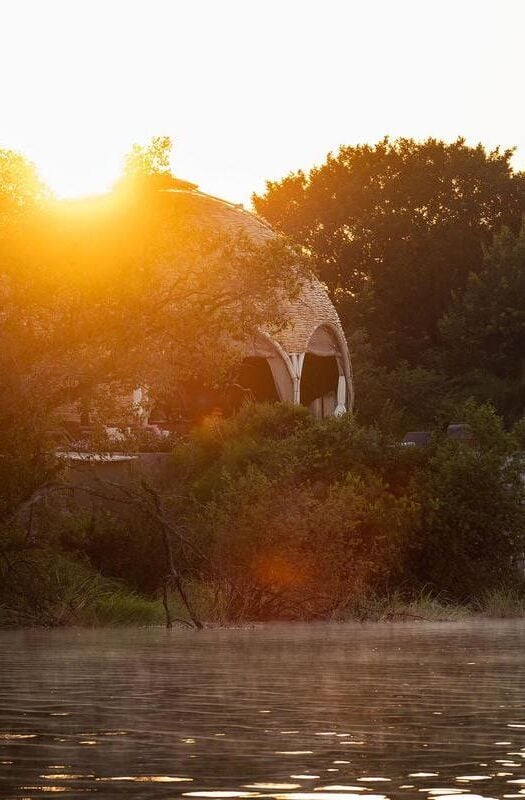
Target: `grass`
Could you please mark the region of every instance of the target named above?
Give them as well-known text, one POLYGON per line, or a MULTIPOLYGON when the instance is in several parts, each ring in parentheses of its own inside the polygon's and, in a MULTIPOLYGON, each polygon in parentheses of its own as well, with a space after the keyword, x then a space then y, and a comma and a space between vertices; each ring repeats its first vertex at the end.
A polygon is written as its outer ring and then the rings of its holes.
MULTIPOLYGON (((9 580, 0 581, 0 627, 38 626, 55 627, 76 625, 87 626, 136 625, 161 625, 165 623, 165 614, 161 600, 142 596, 120 582, 103 577, 85 562, 72 559, 56 553, 52 554, 35 550, 15 564, 16 569, 3 576, 9 580)), ((176 597, 170 603, 173 618, 185 616, 176 597)))
POLYGON ((58 624, 70 625, 72 624, 94 626, 123 625, 150 625, 161 624, 164 620, 164 612, 161 602, 143 597, 117 582, 103 577, 99 573, 84 565, 69 561, 59 562, 53 576, 51 602, 53 616, 58 624))
POLYGON ((394 592, 387 596, 369 596, 358 598, 340 613, 336 615, 338 619, 349 620, 354 619, 362 621, 404 621, 417 620, 434 622, 443 621, 455 621, 478 617, 497 619, 525 617, 525 590, 516 588, 501 587, 483 592, 478 599, 463 605, 444 600, 427 591, 423 591, 409 600, 394 592))
POLYGON ((476 611, 489 618, 517 618, 525 616, 525 593, 515 588, 507 588, 504 587, 484 592, 474 606, 476 611))
POLYGON ((468 618, 472 613, 470 606, 442 602, 439 598, 426 591, 422 591, 411 599, 407 599, 395 592, 385 596, 371 595, 357 598, 335 616, 339 619, 345 620, 374 621, 408 621, 412 620, 429 621, 453 621, 468 618))
MULTIPOLYGON (((446 601, 425 590, 408 599, 395 592, 385 596, 372 595, 354 600, 350 605, 334 615, 334 619, 384 622, 415 621, 439 622, 444 621, 458 621, 476 617, 499 618, 516 618, 525 617, 525 594, 514 588, 500 588, 483 593, 477 601, 463 605, 446 601)), ((126 589, 113 587, 85 606, 80 616, 80 624, 104 626, 117 625, 161 625, 165 623, 164 610, 161 601, 144 598, 126 589)), ((228 625, 228 612, 222 607, 219 597, 219 607, 214 607, 214 598, 208 587, 193 583, 188 589, 200 618, 218 625, 228 625)), ((169 601, 173 618, 183 618, 187 616, 182 609, 178 598, 172 597, 169 601)))
MULTIPOLYGON (((17 571, 9 587, 4 580, 4 591, 0 599, 0 627, 27 626, 156 626, 165 624, 165 613, 161 599, 145 597, 119 582, 105 578, 84 562, 36 550, 17 566, 17 571)), ((476 617, 496 619, 525 617, 525 586, 498 589, 482 592, 477 600, 465 605, 452 603, 426 590, 411 597, 395 592, 385 595, 361 595, 351 599, 332 614, 331 619, 339 621, 375 621, 379 622, 418 621, 438 622, 463 620, 476 617)), ((227 595, 205 582, 190 581, 186 587, 193 606, 200 619, 209 624, 228 625, 233 621, 227 595)), ((169 601, 171 616, 175 624, 188 619, 179 597, 174 594, 169 601)), ((303 617, 299 611, 297 618, 307 622, 311 617, 306 612, 303 617)), ((251 621, 248 612, 243 622, 251 621)))
POLYGON ((141 626, 162 625, 165 621, 165 616, 162 604, 159 600, 152 600, 142 597, 124 589, 119 589, 110 592, 96 599, 87 605, 79 616, 78 623, 84 625, 97 626, 141 626))

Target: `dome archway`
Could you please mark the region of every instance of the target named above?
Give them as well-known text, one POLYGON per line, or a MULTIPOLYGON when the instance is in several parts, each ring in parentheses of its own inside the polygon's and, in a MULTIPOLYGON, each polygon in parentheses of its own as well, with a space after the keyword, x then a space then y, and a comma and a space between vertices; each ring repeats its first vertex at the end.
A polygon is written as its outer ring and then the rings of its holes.
POLYGON ((346 342, 339 329, 329 322, 318 327, 311 336, 302 359, 300 381, 300 400, 302 404, 308 406, 314 415, 319 418, 343 414, 352 407, 352 387, 350 367, 346 342))
MULTIPOLYGON (((281 311, 287 323, 281 331, 262 328, 254 339, 246 343, 245 356, 238 375, 238 394, 234 406, 242 398, 258 400, 273 400, 307 405, 317 417, 324 417, 352 410, 354 394, 350 354, 337 312, 325 288, 314 275, 303 281, 299 295, 293 300, 282 299, 281 311)), ((277 235, 266 222, 242 207, 192 189, 165 189, 170 196, 177 214, 190 220, 193 224, 232 234, 243 233, 262 246, 277 235)))

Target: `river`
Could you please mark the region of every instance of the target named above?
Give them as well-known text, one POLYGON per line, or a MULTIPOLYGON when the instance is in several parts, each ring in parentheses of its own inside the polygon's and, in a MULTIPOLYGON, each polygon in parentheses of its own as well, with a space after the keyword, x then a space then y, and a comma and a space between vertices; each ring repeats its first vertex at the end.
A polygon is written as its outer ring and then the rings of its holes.
POLYGON ((98 798, 263 797, 299 800, 462 797, 504 798, 525 797, 525 621, 474 621, 456 623, 338 624, 278 624, 242 629, 211 629, 200 632, 161 629, 29 630, 0 632, 0 798, 38 798, 54 792, 71 799, 93 794, 98 798))

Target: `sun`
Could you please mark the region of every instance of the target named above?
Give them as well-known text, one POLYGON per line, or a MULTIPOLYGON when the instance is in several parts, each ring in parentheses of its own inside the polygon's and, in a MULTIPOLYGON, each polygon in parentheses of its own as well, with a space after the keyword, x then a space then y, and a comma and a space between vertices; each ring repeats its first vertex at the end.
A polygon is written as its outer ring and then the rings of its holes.
POLYGON ((53 164, 49 165, 43 164, 38 166, 41 177, 57 198, 62 199, 69 199, 104 193, 110 190, 112 185, 116 179, 117 174, 102 168, 98 169, 93 165, 84 169, 81 164, 78 168, 66 168, 53 164))
POLYGON ((98 194, 102 194, 109 191, 120 174, 122 166, 122 156, 109 158, 100 157, 95 159, 92 154, 89 158, 82 154, 54 153, 40 153, 35 161, 40 177, 58 199, 69 199, 98 194))

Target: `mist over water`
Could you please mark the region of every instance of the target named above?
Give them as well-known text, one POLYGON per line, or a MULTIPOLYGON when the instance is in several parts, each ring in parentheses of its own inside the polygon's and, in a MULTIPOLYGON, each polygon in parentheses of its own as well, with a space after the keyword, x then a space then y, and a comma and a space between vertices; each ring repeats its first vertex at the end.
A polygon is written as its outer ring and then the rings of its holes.
POLYGON ((168 632, 160 629, 29 631, 0 632, 0 798, 38 798, 53 792, 72 798, 93 794, 100 798, 265 797, 299 800, 453 797, 525 797, 525 621, 453 623, 269 625, 255 628, 168 632))

